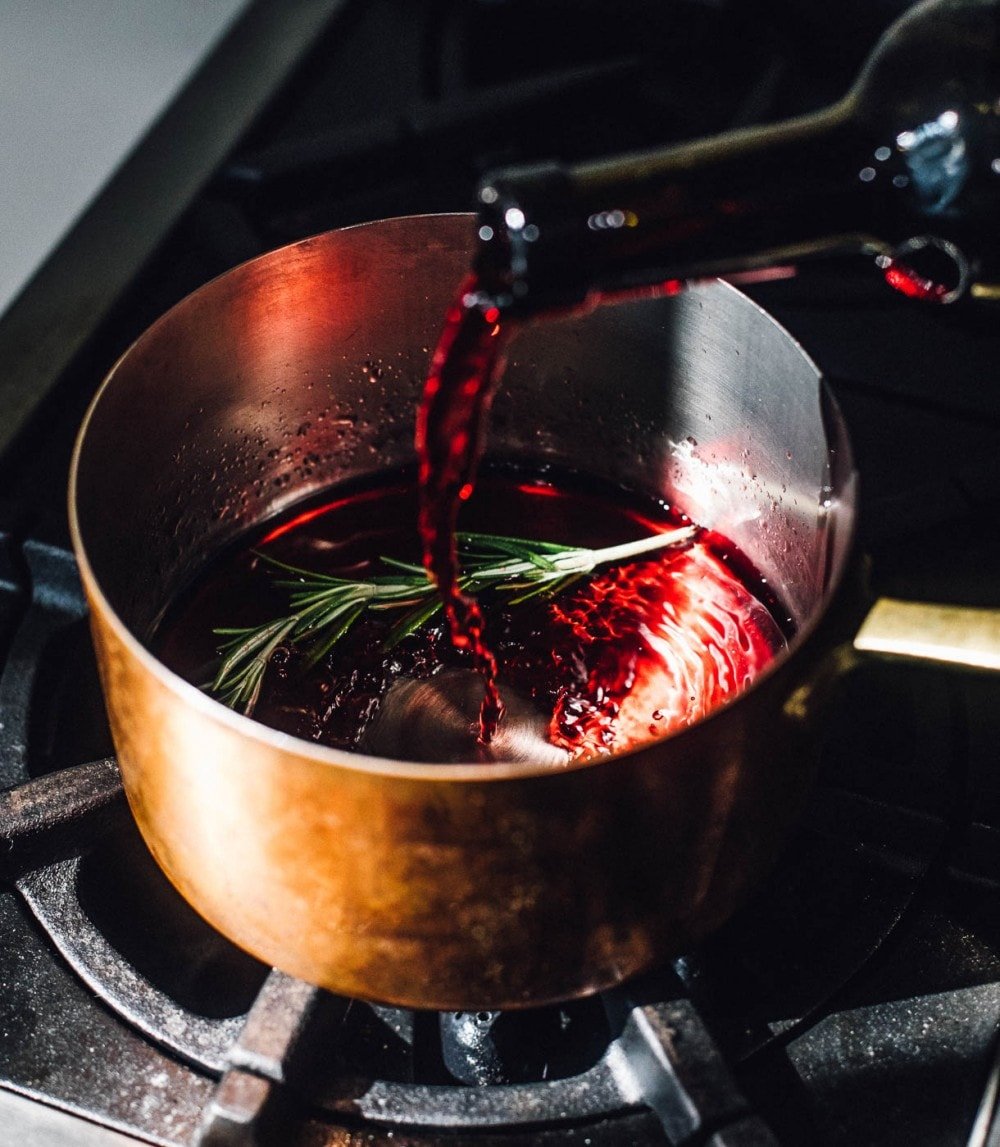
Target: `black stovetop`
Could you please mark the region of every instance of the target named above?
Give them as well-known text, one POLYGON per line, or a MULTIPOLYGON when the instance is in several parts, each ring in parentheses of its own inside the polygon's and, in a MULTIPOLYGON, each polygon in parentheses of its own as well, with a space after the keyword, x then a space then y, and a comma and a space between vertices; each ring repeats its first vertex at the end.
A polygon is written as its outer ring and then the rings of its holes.
MULTIPOLYGON (((236 1142, 241 1119, 281 1143, 766 1143, 855 1144, 937 1145, 1000 1142, 990 1123, 1000 1001, 1000 770, 996 769, 1000 713, 996 681, 900 665, 863 665, 847 681, 826 726, 821 781, 802 823, 755 900, 701 950, 605 998, 519 1015, 414 1013, 337 999, 268 970, 215 935, 175 894, 150 860, 121 805, 62 505, 71 439, 87 401, 112 359, 161 311, 202 282, 247 257, 321 229, 394 214, 466 208, 482 168, 511 158, 574 158, 665 141, 818 107, 844 88, 873 34, 904 4, 848 4, 824 14, 806 0, 759 4, 574 0, 373 0, 348 6, 242 145, 220 170, 55 389, 25 438, 0 461, 0 789, 34 783, 0 799, 0 900, 0 1095, 16 1092, 148 1142, 170 1144, 236 1142), (56 814, 72 801, 81 817, 68 830, 56 814), (24 820, 26 793, 38 800, 36 821, 24 820)), ((863 261, 843 260, 753 289, 826 371, 848 420, 863 481, 862 545, 871 556, 874 589, 897 596, 997 606, 1000 591, 1000 320, 971 306, 927 310, 892 295, 863 261)))

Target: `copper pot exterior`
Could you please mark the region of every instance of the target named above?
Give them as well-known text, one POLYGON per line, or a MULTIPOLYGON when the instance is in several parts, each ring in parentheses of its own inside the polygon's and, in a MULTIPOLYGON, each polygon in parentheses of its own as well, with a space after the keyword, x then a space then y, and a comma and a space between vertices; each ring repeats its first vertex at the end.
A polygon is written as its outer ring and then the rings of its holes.
MULTIPOLYGON (((267 963, 340 993, 401 1005, 445 1009, 518 1007, 569 998, 607 987, 694 942, 725 920, 765 871, 811 779, 810 672, 829 642, 812 631, 827 610, 845 562, 851 522, 845 509, 838 538, 825 537, 799 580, 788 573, 802 628, 801 649, 740 699, 697 726, 624 757, 553 772, 518 766, 426 766, 340 754, 262 728, 216 703, 165 669, 142 644, 167 599, 212 551, 301 492, 409 458, 413 402, 440 309, 467 256, 468 220, 446 217, 375 225, 309 241, 237 269, 180 304, 126 354, 95 401, 77 447, 71 490, 71 517, 107 704, 128 799, 147 845, 180 893, 218 930, 267 963), (397 361, 366 340, 353 347, 351 307, 331 318, 331 291, 345 299, 373 279, 366 252, 381 243, 383 257, 404 246, 441 263, 441 282, 422 293, 417 315, 397 310, 415 290, 412 272, 393 266, 391 288, 380 290, 389 321, 414 329, 397 361), (349 363, 339 380, 322 368, 341 359, 349 363), (350 389, 353 423, 336 403, 350 389), (282 403, 292 378, 301 394, 282 403)), ((555 431, 557 398, 548 386, 525 408, 530 379, 551 370, 540 343, 513 362, 510 394, 499 400, 495 433, 509 456, 550 460, 576 449, 595 466, 649 472, 697 514, 717 470, 736 465, 720 430, 715 456, 656 433, 658 381, 633 402, 636 441, 605 428, 555 431)), ((829 476, 820 463, 823 441, 795 445, 818 460, 800 482, 805 507, 726 519, 727 499, 717 497, 717 524, 781 549, 801 526, 803 554, 813 545, 829 476)), ((799 350, 745 299, 718 287, 721 311, 732 306, 779 346, 813 409, 818 380, 799 350)), ((743 503, 770 505, 780 476, 763 474, 743 503)), ((851 475, 847 457, 837 492, 850 501, 851 475)), ((732 485, 753 487, 759 476, 748 469, 732 485)), ((586 336, 565 335, 593 359, 586 336)), ((762 441, 761 468, 779 453, 762 441)), ((632 321, 628 308, 610 326, 632 321)))

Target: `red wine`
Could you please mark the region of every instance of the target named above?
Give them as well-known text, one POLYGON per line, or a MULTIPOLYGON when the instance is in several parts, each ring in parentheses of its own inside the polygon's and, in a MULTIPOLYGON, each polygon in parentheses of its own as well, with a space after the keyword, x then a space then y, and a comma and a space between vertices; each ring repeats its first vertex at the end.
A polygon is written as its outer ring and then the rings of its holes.
POLYGON ((552 654, 557 666, 569 652, 577 675, 557 697, 549 738, 578 757, 630 748, 650 737, 688 726, 748 687, 784 642, 772 616, 734 574, 720 538, 714 544, 702 542, 676 555, 629 563, 598 574, 583 590, 552 606, 553 628, 559 638, 552 654))
MULTIPOLYGON (((479 608, 489 630, 500 689, 525 700, 547 730, 547 739, 570 759, 615 752, 690 724, 745 689, 786 643, 782 608, 746 560, 722 538, 703 531, 687 546, 605 566, 555 596, 513 604, 509 593, 494 589, 480 595, 479 608)), ((215 628, 259 625, 288 613, 288 593, 275 583, 283 576, 258 555, 333 576, 364 580, 385 572, 380 555, 414 563, 423 547, 416 527, 418 494, 414 481, 399 476, 364 488, 348 489, 315 499, 218 558, 168 613, 154 645, 164 663, 198 685, 211 680, 218 660, 215 628)), ((401 677, 425 680, 478 664, 474 649, 454 646, 442 613, 390 649, 385 643, 399 612, 370 611, 313 667, 304 649, 284 643, 271 660, 254 713, 255 719, 294 736, 350 751, 362 750, 388 691, 401 677)), ((459 528, 595 548, 615 546, 690 523, 669 506, 574 476, 528 476, 489 468, 461 506, 459 528)), ((489 745, 478 745, 471 731, 467 759, 492 760, 489 745)))
POLYGON ((912 267, 895 260, 889 260, 883 271, 886 284, 909 298, 913 298, 923 302, 941 302, 949 292, 949 288, 917 273, 912 267))
POLYGON ((488 746, 505 711, 497 686, 497 662, 484 637, 483 615, 474 597, 462 592, 455 540, 455 528, 460 504, 471 496, 484 439, 489 408, 496 383, 501 334, 500 311, 494 305, 482 308, 477 304, 475 276, 468 277, 446 315, 444 328, 434 353, 417 417, 416 434, 420 491, 419 528, 424 566, 439 592, 452 641, 457 649, 468 650, 483 680, 484 692, 479 721, 481 742, 488 746))
MULTIPOLYGON (((452 642, 458 650, 468 650, 483 682, 484 693, 479 715, 479 741, 488 747, 504 715, 504 703, 497 685, 498 663, 486 637, 483 614, 474 597, 462 591, 455 536, 456 521, 461 504, 474 492, 477 465, 482 454, 490 405, 500 374, 500 349, 511 320, 502 321, 499 308, 483 300, 475 275, 467 277, 447 313, 443 330, 433 356, 417 418, 415 441, 419 463, 418 476, 420 491, 419 528, 424 566, 440 595, 452 642)), ((669 281, 642 290, 641 294, 675 294, 684 287, 681 282, 669 281)), ((602 703, 607 714, 614 705, 609 694, 602 703)), ((574 717, 578 734, 583 725, 574 717)))

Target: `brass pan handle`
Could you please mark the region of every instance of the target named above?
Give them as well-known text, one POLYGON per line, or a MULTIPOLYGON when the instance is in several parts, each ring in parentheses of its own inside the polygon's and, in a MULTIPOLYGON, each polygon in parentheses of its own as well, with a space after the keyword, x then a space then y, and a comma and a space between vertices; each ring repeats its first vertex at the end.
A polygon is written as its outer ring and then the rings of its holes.
POLYGON ((882 598, 877 601, 865 619, 853 641, 854 649, 860 653, 882 655, 929 663, 950 664, 979 670, 1000 671, 1000 609, 941 605, 882 598))

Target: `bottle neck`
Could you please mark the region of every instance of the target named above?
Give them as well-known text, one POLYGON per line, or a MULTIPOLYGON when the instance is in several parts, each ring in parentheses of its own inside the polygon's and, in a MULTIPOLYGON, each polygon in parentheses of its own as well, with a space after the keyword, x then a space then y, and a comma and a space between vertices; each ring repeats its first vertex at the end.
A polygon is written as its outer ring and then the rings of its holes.
POLYGON ((569 167, 550 165, 497 172, 482 184, 477 270, 484 293, 515 314, 577 306, 595 296, 603 299, 672 283, 734 273, 832 251, 880 248, 890 201, 900 198, 888 166, 873 157, 873 142, 856 121, 850 97, 819 113, 764 128, 752 128, 669 149, 569 167))

